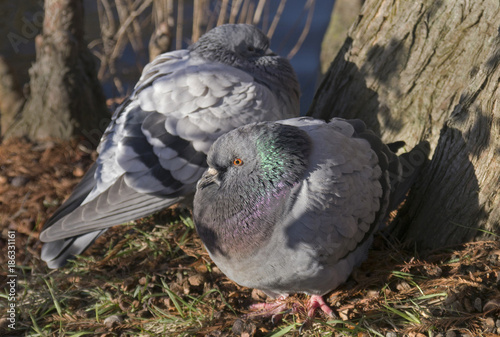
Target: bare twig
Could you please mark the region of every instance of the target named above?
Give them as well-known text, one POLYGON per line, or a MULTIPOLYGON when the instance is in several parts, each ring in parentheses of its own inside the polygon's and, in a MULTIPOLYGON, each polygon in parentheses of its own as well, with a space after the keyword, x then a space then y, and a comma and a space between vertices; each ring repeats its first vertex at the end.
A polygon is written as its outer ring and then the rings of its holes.
MULTIPOLYGON (((156 26, 149 43, 150 60, 160 54, 169 50, 175 36, 175 49, 183 49, 183 42, 190 37, 185 36, 185 4, 184 0, 120 0, 98 0, 99 16, 102 34, 101 39, 92 42, 89 46, 93 49, 94 53, 101 61, 99 72, 99 79, 111 78, 120 95, 125 95, 124 86, 120 80, 116 63, 117 59, 121 56, 129 42, 135 53, 144 57, 136 58, 139 69, 143 66, 142 62, 145 58, 145 48, 142 41, 144 22, 149 19, 156 26), (143 14, 152 7, 151 15, 143 14), (177 11, 174 15, 174 7, 177 11)), ((274 35, 287 4, 287 0, 280 0, 275 13, 270 14, 271 0, 193 0, 193 17, 191 43, 196 42, 203 33, 217 25, 227 23, 247 23, 260 25, 271 39, 274 35)), ((301 17, 283 40, 289 40, 294 30, 296 32, 306 14, 308 14, 305 27, 288 56, 290 58, 294 56, 305 40, 310 28, 315 0, 308 0, 301 13, 301 17)))
POLYGON ((172 42, 172 33, 174 22, 173 12, 174 10, 174 0, 154 0, 153 5, 152 15, 155 28, 149 43, 149 59, 151 61, 157 56, 170 50, 172 42))
POLYGON ((243 3, 241 12, 239 18, 238 22, 241 23, 242 23, 246 22, 246 18, 247 18, 250 1, 251 0, 244 0, 244 3, 243 3))
MULTIPOLYGON (((103 17, 101 18, 100 16, 100 22, 105 22, 105 25, 101 25, 101 31, 105 30, 104 31, 107 35, 112 36, 116 30, 116 25, 112 9, 111 10, 111 6, 108 1, 109 0, 100 0, 100 2, 99 2, 104 10, 104 13, 102 13, 103 17)), ((98 9, 99 11, 99 6, 98 9)))
POLYGON ((253 24, 256 25, 260 22, 261 19, 264 6, 267 0, 259 0, 258 4, 255 10, 253 20, 253 24))
POLYGON ((193 25, 192 42, 196 42, 202 34, 202 27, 204 19, 208 5, 206 1, 207 0, 195 0, 194 2, 193 15, 193 25))
POLYGON ((264 6, 262 23, 261 28, 263 32, 266 32, 269 28, 270 6, 270 2, 268 1, 267 0, 264 6))
MULTIPOLYGON (((137 20, 133 20, 130 24, 124 31, 132 47, 136 54, 142 54, 144 57, 144 46, 142 42, 141 35, 141 29, 139 24, 137 20)), ((131 2, 131 0, 115 0, 115 2, 119 19, 122 26, 128 18, 131 12, 133 12, 135 7, 131 2)), ((127 39, 121 39, 115 38, 117 42, 114 49, 114 53, 121 55, 123 52, 127 44, 127 39)), ((139 63, 138 66, 140 70, 142 67, 139 63)))
POLYGON ((276 13, 274 17, 270 27, 268 31, 267 32, 267 36, 271 39, 274 33, 278 23, 281 17, 281 15, 283 11, 286 4, 286 0, 281 0, 276 13))
MULTIPOLYGON (((214 6, 213 10, 210 10, 210 14, 209 12, 208 17, 207 23, 205 27, 205 32, 215 27, 217 23, 218 15, 219 11, 220 13, 221 2, 219 1, 217 1, 214 6)), ((206 14, 205 14, 206 16, 208 15, 206 14)), ((208 7, 207 10, 209 9, 208 7)))
POLYGON ((102 81, 105 76, 106 70, 108 70, 118 91, 122 94, 124 93, 123 86, 120 80, 116 76, 115 61, 112 55, 112 51, 115 45, 115 42, 114 38, 116 30, 116 24, 111 6, 108 0, 100 0, 98 3, 98 13, 101 31, 103 53, 103 57, 101 59, 101 65, 98 74, 98 78, 102 81))
POLYGON ((255 4, 252 2, 250 2, 248 7, 246 21, 247 24, 252 24, 253 18, 252 13, 254 13, 255 9, 255 4))
POLYGON ((101 81, 103 79, 105 70, 108 66, 109 62, 107 50, 109 49, 110 41, 115 31, 114 19, 111 12, 111 9, 107 0, 102 0, 98 2, 97 7, 100 26, 101 32, 101 41, 103 49, 103 56, 100 61, 101 61, 100 68, 98 72, 98 77, 101 81))
POLYGON ((218 26, 224 24, 226 16, 228 3, 228 0, 222 0, 222 2, 221 6, 217 23, 218 26))
POLYGON ((183 26, 184 3, 184 0, 179 0, 178 2, 177 15, 176 36, 176 49, 181 49, 182 47, 183 26))
MULTIPOLYGON (((130 40, 133 48, 142 58, 142 59, 146 59, 145 48, 142 37, 144 35, 142 32, 141 25, 139 20, 133 20, 130 40)), ((129 8, 136 8, 142 0, 136 0, 132 5, 132 0, 126 0, 128 4, 129 8)), ((138 64, 139 68, 142 72, 142 65, 138 64)))
POLYGON ((291 59, 297 53, 309 32, 311 24, 314 11, 315 1, 316 0, 308 0, 307 4, 306 2, 305 8, 309 8, 309 11, 305 26, 303 29, 301 34, 297 42, 287 56, 288 59, 291 59))
MULTIPOLYGON (((144 10, 148 8, 151 4, 153 0, 143 0, 141 6, 135 10, 131 11, 129 15, 125 21, 121 25, 119 29, 115 35, 116 46, 120 46, 127 30, 137 17, 142 14, 144 10)), ((120 50, 115 47, 111 56, 113 60, 120 54, 120 50)))
POLYGON ((232 3, 232 5, 230 13, 229 23, 234 23, 236 22, 236 18, 241 8, 242 2, 242 0, 234 0, 232 3))

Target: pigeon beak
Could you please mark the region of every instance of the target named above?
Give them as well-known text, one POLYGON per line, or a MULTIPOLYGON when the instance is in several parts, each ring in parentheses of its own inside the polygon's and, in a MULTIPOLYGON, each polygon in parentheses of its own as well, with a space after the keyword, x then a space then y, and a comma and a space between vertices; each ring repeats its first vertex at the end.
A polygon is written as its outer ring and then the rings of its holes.
POLYGON ((203 174, 197 185, 197 189, 203 189, 208 186, 214 183, 220 186, 220 182, 218 172, 217 170, 211 167, 203 174))
POLYGON ((269 47, 265 52, 265 55, 268 56, 277 56, 277 54, 273 52, 269 47))

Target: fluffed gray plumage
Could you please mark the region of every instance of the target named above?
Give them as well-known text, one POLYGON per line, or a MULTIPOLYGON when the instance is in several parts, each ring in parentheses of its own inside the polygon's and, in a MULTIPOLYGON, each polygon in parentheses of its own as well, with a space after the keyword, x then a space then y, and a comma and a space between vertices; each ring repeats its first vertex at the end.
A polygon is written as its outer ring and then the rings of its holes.
MULTIPOLYGON (((197 230, 214 262, 231 279, 243 286, 260 289, 271 297, 286 296, 291 293, 304 293, 312 295, 310 302, 310 315, 319 306, 328 314, 333 313, 321 297, 345 281, 355 267, 365 259, 375 232, 381 227, 387 215, 404 197, 429 153, 428 143, 423 142, 407 153, 399 157, 359 120, 334 119, 328 123, 306 117, 274 122, 251 123, 221 136, 212 146, 207 157, 209 168, 198 183, 194 201, 194 220, 197 230)), ((391 148, 395 149, 403 143, 394 143, 391 148)))
POLYGON ((243 24, 218 26, 204 35, 194 44, 187 49, 162 54, 145 67, 142 75, 133 92, 115 112, 98 148, 99 155, 97 161, 87 173, 69 198, 46 223, 39 239, 45 243, 42 249, 42 257, 51 269, 61 267, 71 257, 81 253, 100 235, 109 227, 143 217, 173 204, 194 193, 196 184, 206 167, 206 155, 212 143, 221 135, 237 127, 251 122, 282 119, 299 115, 299 85, 295 74, 289 62, 270 51, 268 38, 254 26, 243 24))

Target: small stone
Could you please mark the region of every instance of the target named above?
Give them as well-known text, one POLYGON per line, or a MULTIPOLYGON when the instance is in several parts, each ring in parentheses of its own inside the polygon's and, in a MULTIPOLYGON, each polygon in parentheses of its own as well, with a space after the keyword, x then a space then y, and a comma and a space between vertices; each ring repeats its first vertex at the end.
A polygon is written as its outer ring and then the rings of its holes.
POLYGON ((349 310, 347 309, 342 309, 344 310, 339 310, 338 313, 340 318, 344 321, 350 320, 349 319, 349 310))
POLYGON ((386 337, 397 337, 397 334, 394 332, 387 332, 386 337))
POLYGON ((191 276, 189 276, 188 281, 191 286, 195 286, 195 287, 199 286, 203 284, 205 280, 204 276, 201 274, 195 274, 191 276))
POLYGON ((252 291, 251 296, 252 300, 253 300, 256 302, 263 302, 266 300, 267 296, 263 291, 259 290, 254 288, 252 291))
POLYGON ((450 293, 446 298, 443 303, 445 306, 449 306, 450 305, 457 300, 457 296, 453 293, 450 293))
POLYGON ((489 317, 485 320, 485 325, 489 328, 494 328, 495 326, 495 322, 493 318, 489 317))
POLYGON ((76 177, 82 177, 85 173, 85 172, 82 168, 77 166, 77 167, 74 168, 73 172, 73 176, 76 177))
POLYGON ((255 324, 251 322, 246 322, 240 319, 237 319, 234 323, 232 329, 233 334, 237 336, 246 337, 251 337, 255 335, 257 328, 255 324))
POLYGON ((17 176, 13 178, 10 183, 12 185, 10 186, 18 187, 22 187, 26 185, 28 182, 29 180, 30 179, 24 176, 17 176))
POLYGON ((223 275, 219 268, 217 266, 213 266, 212 269, 212 273, 215 275, 223 275))
POLYGON ((403 281, 402 281, 396 285, 396 289, 401 292, 403 292, 411 289, 411 287, 407 282, 403 281))
POLYGON ((440 267, 433 265, 425 265, 424 268, 428 276, 435 277, 440 277, 442 274, 442 270, 440 267))
POLYGON ((490 300, 484 305, 483 310, 483 312, 489 312, 487 311, 497 310, 500 306, 500 300, 499 298, 495 298, 490 300))
POLYGON ((455 331, 454 330, 451 330, 447 331, 445 336, 448 337, 457 337, 457 335, 455 331))
POLYGON ((500 319, 497 319, 495 323, 496 327, 499 328, 500 328, 500 319))
POLYGON ((184 282, 182 285, 184 295, 188 295, 191 293, 190 284, 189 286, 188 282, 184 282))
POLYGON ((474 301, 474 307, 477 312, 481 312, 482 310, 482 302, 481 298, 477 297, 474 301))
POLYGON ((465 308, 466 312, 471 313, 474 311, 474 308, 471 302, 468 298, 464 298, 462 303, 464 308, 465 308))
POLYGON ((111 315, 105 319, 103 323, 107 328, 111 328, 123 322, 123 318, 121 316, 115 315, 111 315))
POLYGON ((244 330, 244 326, 245 324, 243 320, 239 319, 237 319, 234 323, 232 327, 232 331, 233 333, 238 335, 239 334, 244 330))

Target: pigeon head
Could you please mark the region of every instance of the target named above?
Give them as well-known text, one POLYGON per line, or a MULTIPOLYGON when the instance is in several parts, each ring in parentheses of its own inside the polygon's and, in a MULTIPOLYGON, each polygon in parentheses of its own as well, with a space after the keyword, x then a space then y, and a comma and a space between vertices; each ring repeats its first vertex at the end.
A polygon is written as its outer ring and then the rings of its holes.
POLYGON ((246 24, 226 24, 214 28, 205 34, 195 43, 188 48, 192 51, 198 53, 203 57, 212 61, 216 61, 232 65, 238 64, 244 66, 245 63, 255 61, 264 56, 278 56, 269 50, 269 39, 259 29, 252 25, 246 24))
POLYGON ((296 127, 277 123, 262 122, 243 126, 220 137, 210 149, 207 160, 209 167, 198 183, 194 203, 194 214, 198 231, 209 251, 233 256, 248 253, 258 246, 248 242, 248 237, 262 244, 272 229, 277 218, 281 215, 280 210, 284 213, 287 198, 293 188, 303 177, 307 169, 311 145, 311 140, 305 132, 296 127))
POLYGON ((243 190, 247 195, 254 183, 258 183, 261 189, 254 189, 256 195, 265 194, 272 190, 278 189, 283 186, 290 186, 300 179, 307 165, 307 160, 310 150, 310 139, 305 132, 293 126, 267 122, 246 125, 221 136, 214 144, 209 152, 207 161, 210 168, 205 174, 206 179, 201 180, 198 187, 203 190, 207 185, 216 184, 220 189, 243 190))
POLYGON ((267 36, 255 26, 247 24, 225 24, 214 28, 206 33, 195 43, 189 47, 190 51, 210 61, 223 63, 234 67, 246 72, 255 78, 256 81, 267 86, 274 92, 279 91, 289 94, 293 93, 295 102, 298 102, 300 93, 299 84, 295 73, 289 61, 272 52, 269 48, 270 42, 267 36))

